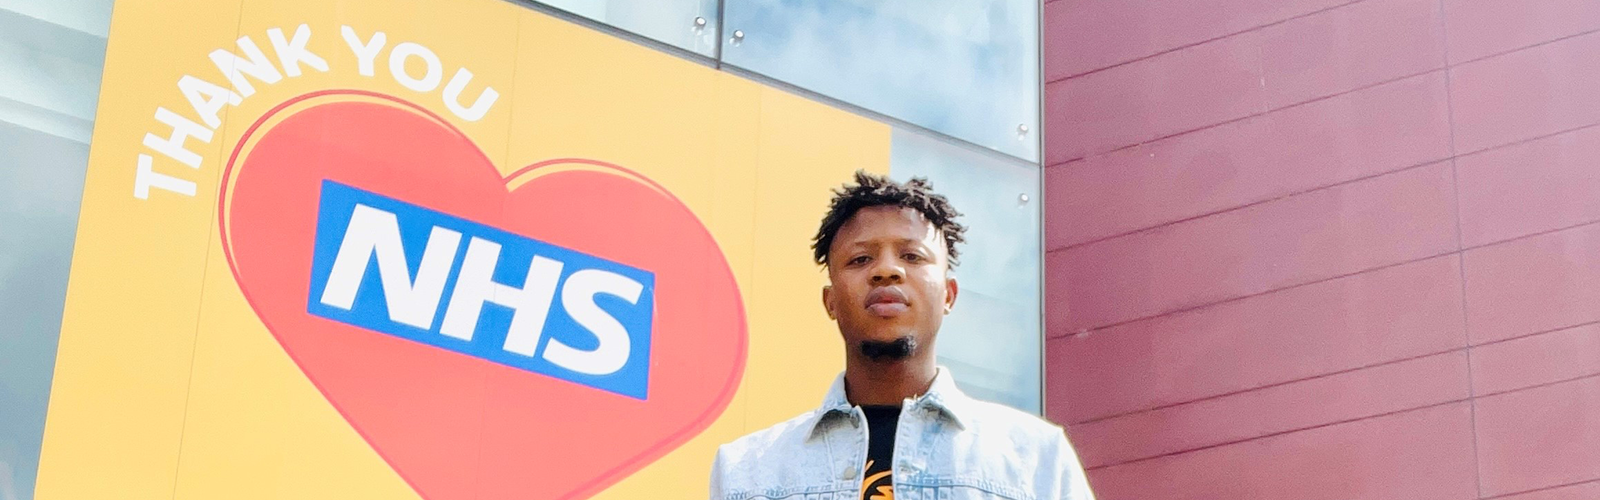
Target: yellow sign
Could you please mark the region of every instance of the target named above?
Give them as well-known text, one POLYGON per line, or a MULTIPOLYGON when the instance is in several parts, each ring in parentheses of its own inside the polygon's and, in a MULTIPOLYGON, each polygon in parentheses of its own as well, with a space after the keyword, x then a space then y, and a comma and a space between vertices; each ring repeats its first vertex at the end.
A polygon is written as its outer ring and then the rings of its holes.
POLYGON ((36 492, 38 499, 463 498, 703 498, 715 446, 813 407, 843 362, 816 295, 821 279, 807 248, 829 192, 857 169, 888 172, 888 126, 498 0, 200 1, 162 2, 122 0, 115 7, 36 492))

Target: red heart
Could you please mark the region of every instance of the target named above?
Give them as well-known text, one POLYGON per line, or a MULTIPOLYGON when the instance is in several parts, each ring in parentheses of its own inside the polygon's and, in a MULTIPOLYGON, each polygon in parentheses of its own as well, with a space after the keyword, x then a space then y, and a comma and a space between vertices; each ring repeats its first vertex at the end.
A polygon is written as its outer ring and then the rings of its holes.
POLYGON ((223 245, 238 284, 252 308, 298 366, 351 425, 423 497, 430 500, 489 498, 580 498, 590 496, 662 456, 705 429, 727 407, 741 377, 746 353, 746 324, 738 287, 716 242, 692 211, 660 186, 622 167, 591 160, 560 160, 537 163, 505 178, 467 137, 438 116, 397 98, 361 91, 338 90, 302 95, 269 111, 248 130, 235 149, 224 175, 220 211, 223 245), (655 274, 655 309, 649 357, 649 398, 636 399, 312 315, 307 312, 319 189, 326 179, 648 271, 655 274))

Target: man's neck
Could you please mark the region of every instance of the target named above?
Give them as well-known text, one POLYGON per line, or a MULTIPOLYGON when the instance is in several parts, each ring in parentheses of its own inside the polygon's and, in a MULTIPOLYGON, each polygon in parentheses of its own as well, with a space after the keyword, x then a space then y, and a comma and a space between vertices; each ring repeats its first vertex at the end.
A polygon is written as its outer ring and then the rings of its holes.
POLYGON ((862 359, 849 359, 845 372, 846 397, 852 405, 884 405, 899 406, 904 400, 918 396, 929 391, 938 369, 931 359, 913 359, 899 361, 881 362, 862 359))

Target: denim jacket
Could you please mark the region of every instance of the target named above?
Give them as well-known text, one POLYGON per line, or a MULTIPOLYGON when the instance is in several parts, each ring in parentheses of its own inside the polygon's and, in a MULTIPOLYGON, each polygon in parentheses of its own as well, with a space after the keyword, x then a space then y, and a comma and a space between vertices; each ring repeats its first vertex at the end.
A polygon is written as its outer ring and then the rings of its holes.
MULTIPOLYGON (((895 500, 1094 500, 1083 471, 1062 429, 1028 413, 968 397, 957 388, 948 370, 940 366, 929 392, 917 398, 904 400, 896 431, 892 472, 895 500)), ((820 408, 719 447, 711 477, 711 500, 860 500, 868 443, 868 428, 863 411, 847 402, 842 373, 835 381, 820 408)))

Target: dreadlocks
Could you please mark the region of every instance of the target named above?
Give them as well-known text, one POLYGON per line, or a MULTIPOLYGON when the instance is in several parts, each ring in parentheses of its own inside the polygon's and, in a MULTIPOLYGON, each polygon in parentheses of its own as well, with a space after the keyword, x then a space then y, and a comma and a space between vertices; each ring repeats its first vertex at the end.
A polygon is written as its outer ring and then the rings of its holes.
POLYGON ((845 223, 861 209, 876 206, 892 206, 915 209, 935 227, 943 237, 951 267, 958 263, 957 243, 964 242, 965 226, 953 220, 960 215, 950 204, 945 196, 933 193, 931 186, 925 178, 913 178, 904 183, 898 183, 887 178, 858 170, 855 174, 855 185, 847 185, 835 190, 828 211, 822 220, 818 233, 813 238, 814 259, 817 264, 827 266, 828 254, 836 234, 845 223))

